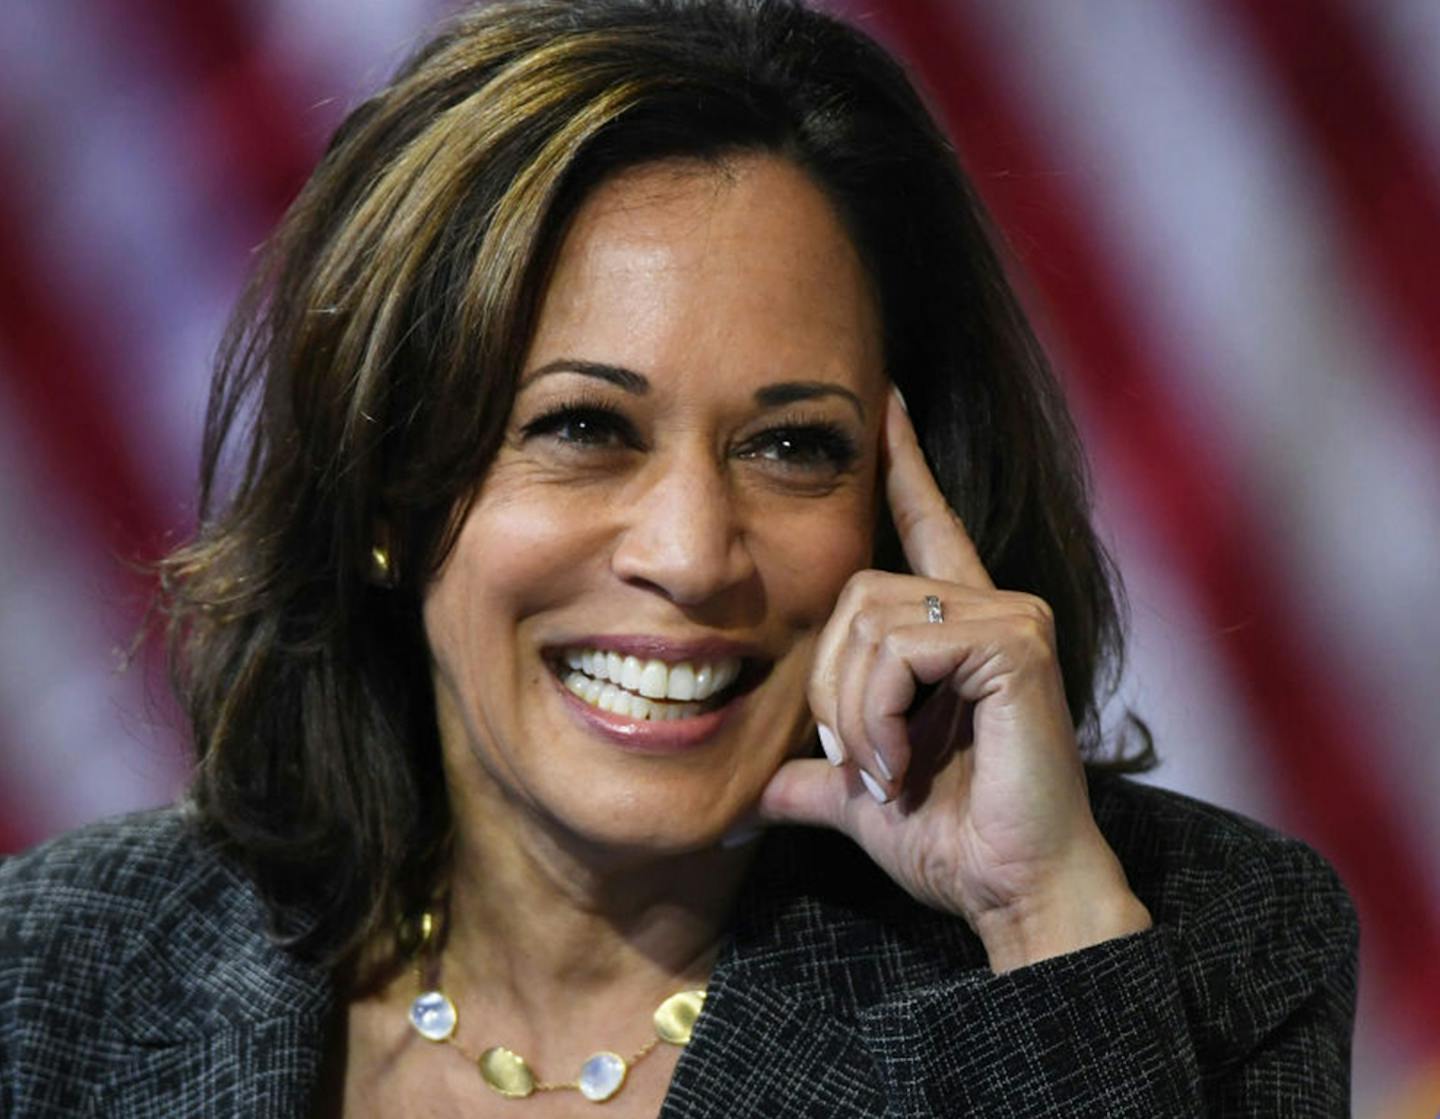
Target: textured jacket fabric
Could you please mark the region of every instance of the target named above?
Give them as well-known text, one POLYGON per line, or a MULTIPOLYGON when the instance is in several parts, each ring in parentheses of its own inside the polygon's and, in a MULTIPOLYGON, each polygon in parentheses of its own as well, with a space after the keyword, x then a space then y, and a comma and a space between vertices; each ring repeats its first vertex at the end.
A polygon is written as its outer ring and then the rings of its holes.
MULTIPOLYGON (((661 1119, 901 1116, 1336 1116, 1348 1114, 1350 1036, 1355 994, 1356 925, 1348 897, 1330 868, 1308 848, 1219 809, 1111 777, 1091 781, 1095 815, 1156 922, 1153 930, 998 976, 989 973, 982 948, 963 922, 920 907, 897 889, 846 839, 829 833, 784 828, 768 835, 712 978, 705 1011, 674 1075, 661 1119)), ((13 1119, 90 1116, 154 1119, 196 1116, 297 1117, 309 1114, 335 1007, 328 976, 270 944, 261 905, 243 875, 176 810, 101 823, 0 865, 0 1113, 13 1119)))

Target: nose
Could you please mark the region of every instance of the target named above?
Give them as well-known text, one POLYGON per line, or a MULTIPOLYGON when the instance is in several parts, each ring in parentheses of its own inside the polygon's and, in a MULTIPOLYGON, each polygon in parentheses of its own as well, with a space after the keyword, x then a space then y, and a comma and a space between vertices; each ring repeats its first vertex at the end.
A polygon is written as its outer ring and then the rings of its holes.
POLYGON ((611 559, 612 570, 627 583, 652 588, 680 606, 697 606, 747 582, 756 572, 729 478, 707 449, 697 449, 654 463, 647 478, 637 479, 611 559))

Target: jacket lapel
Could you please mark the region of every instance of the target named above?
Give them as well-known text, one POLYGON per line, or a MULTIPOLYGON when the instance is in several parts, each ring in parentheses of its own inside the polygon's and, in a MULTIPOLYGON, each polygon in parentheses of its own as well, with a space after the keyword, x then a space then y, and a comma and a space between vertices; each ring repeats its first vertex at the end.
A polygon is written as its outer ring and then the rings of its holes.
POLYGON ((830 832, 778 829, 766 836, 738 906, 733 934, 717 962, 694 1036, 678 1063, 660 1119, 816 1116, 857 1119, 886 1113, 894 1056, 873 1011, 876 1007, 953 980, 962 968, 984 965, 983 952, 961 922, 924 910, 886 878, 848 839, 830 832))
POLYGON ((874 1065, 856 1028, 829 1010, 775 988, 713 980, 693 1038, 680 1059, 659 1119, 784 1119, 791 1116, 870 1117, 883 1113, 885 1103, 874 1065))

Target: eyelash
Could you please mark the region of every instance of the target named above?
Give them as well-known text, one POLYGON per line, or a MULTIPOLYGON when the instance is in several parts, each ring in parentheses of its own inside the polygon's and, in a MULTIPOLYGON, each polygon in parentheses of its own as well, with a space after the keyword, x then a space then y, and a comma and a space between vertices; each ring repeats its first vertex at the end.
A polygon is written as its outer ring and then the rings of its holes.
POLYGON ((522 435, 527 439, 539 436, 551 436, 568 445, 596 447, 603 446, 610 438, 618 439, 626 449, 641 449, 642 443, 633 426, 623 414, 609 406, 588 402, 571 402, 562 404, 532 420, 522 428, 522 435), (584 424, 605 435, 605 439, 577 436, 573 430, 584 424), (567 429, 572 429, 569 435, 563 434, 567 429))
MULTIPOLYGON (((851 468, 858 457, 858 449, 852 436, 840 426, 828 421, 788 417, 746 439, 736 453, 742 459, 767 459, 787 468, 805 471, 823 470, 838 475, 851 468), (800 452, 787 457, 782 454, 785 450, 800 452)), ((633 424, 619 411, 605 404, 588 401, 573 401, 560 404, 525 424, 520 431, 524 438, 548 437, 572 448, 623 449, 640 450, 644 444, 633 424)))
POLYGON ((859 455, 853 438, 838 425, 823 421, 783 421, 746 440, 739 452, 740 457, 749 459, 766 458, 796 469, 823 468, 830 472, 839 473, 849 469, 859 455), (783 459, 768 453, 785 447, 802 449, 799 455, 783 459))

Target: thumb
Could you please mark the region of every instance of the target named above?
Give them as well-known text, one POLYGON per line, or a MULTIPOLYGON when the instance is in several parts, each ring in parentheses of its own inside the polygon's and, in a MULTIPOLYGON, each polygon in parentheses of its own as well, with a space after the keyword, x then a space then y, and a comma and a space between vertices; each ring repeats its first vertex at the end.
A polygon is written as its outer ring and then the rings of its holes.
POLYGON ((758 810, 761 819, 771 824, 788 823, 841 829, 849 793, 849 783, 844 769, 834 767, 825 760, 806 758, 788 761, 777 770, 761 794, 758 810))

